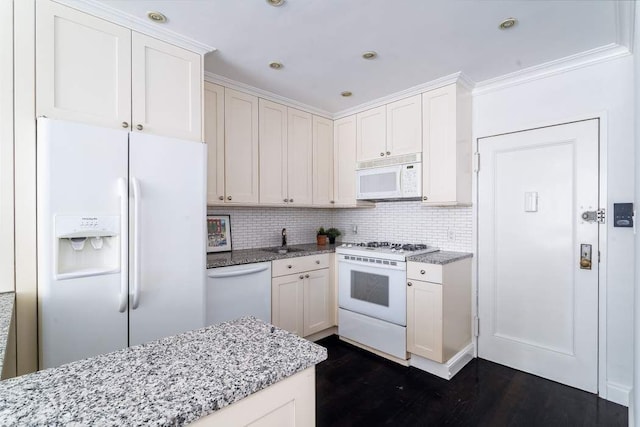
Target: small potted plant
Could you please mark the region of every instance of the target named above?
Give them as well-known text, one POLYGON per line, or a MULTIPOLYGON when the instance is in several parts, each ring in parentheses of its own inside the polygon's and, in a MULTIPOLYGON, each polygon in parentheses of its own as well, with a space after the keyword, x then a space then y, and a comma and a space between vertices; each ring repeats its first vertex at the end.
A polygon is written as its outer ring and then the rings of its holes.
POLYGON ((317 245, 322 246, 326 245, 327 243, 327 233, 323 227, 320 227, 317 232, 317 245))
POLYGON ((331 244, 335 244, 336 237, 340 236, 341 234, 340 230, 332 227, 327 230, 326 233, 328 237, 330 245, 331 244))

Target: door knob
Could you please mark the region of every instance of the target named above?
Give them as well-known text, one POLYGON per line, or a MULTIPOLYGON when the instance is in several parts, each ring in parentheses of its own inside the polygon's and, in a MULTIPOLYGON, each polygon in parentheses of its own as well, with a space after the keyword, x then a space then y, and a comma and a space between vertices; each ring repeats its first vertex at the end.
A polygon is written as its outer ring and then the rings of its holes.
POLYGON ((128 122, 124 121, 123 123, 122 121, 122 127, 124 128, 128 128, 129 125, 128 122))
POLYGON ((141 131, 142 129, 143 131, 143 125, 139 124, 136 126, 136 129, 141 131))

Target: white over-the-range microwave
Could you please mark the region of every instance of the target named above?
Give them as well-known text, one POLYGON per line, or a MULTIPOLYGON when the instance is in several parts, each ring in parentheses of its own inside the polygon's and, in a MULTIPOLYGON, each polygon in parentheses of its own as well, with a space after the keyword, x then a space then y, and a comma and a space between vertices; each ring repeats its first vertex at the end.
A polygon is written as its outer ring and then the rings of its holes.
POLYGON ((356 199, 361 200, 382 201, 405 200, 420 200, 422 193, 422 171, 421 154, 414 154, 358 163, 356 174, 357 178, 356 187, 357 194, 356 199))

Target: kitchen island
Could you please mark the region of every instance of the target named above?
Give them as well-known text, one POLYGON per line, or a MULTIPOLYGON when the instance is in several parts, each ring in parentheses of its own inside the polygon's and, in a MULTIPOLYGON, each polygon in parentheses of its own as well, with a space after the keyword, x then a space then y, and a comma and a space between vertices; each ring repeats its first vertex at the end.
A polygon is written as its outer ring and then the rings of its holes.
MULTIPOLYGON (((297 391, 306 390, 305 402, 300 402, 294 397, 287 399, 299 406, 298 411, 303 407, 313 415, 315 406, 313 385, 315 365, 327 358, 326 349, 269 324, 250 317, 236 320, 185 333, 16 378, 0 382, 0 425, 134 425, 175 426, 188 424, 197 420, 203 424, 218 422, 215 417, 223 415, 254 393, 262 393, 263 401, 268 401, 270 386, 274 389, 294 380, 304 384, 296 386, 297 391)), ((222 425, 227 425, 232 418, 227 417, 222 425)), ((249 413, 256 408, 246 409, 243 414, 249 413)))

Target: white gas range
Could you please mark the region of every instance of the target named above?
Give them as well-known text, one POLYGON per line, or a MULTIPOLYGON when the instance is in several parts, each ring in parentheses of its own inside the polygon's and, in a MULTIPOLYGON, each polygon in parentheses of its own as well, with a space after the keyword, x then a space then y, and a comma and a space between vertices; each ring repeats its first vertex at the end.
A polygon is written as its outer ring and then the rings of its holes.
POLYGON ((406 256, 415 255, 438 251, 440 249, 421 244, 394 244, 387 242, 371 242, 355 244, 345 244, 335 249, 338 259, 339 335, 355 343, 377 350, 401 360, 406 360, 406 256))

